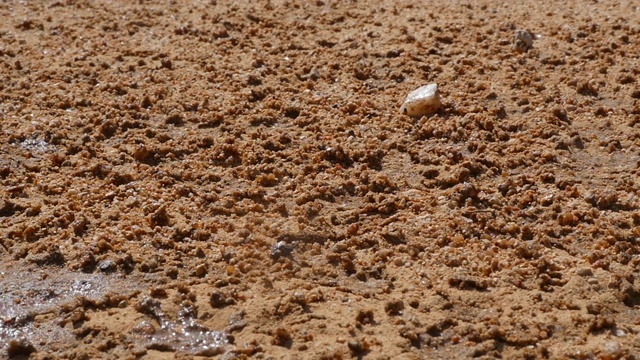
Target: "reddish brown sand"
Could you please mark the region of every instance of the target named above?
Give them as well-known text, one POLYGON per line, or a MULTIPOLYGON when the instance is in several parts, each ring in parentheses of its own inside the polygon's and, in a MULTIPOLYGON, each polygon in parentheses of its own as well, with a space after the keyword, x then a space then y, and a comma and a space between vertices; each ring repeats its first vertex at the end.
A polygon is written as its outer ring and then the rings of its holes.
POLYGON ((0 358, 59 359, 163 359, 201 357, 275 359, 414 359, 509 358, 632 359, 640 355, 640 207, 638 170, 640 163, 640 4, 636 1, 390 1, 145 1, 2 1, 0 18, 0 358), (435 114, 416 120, 398 111, 410 90, 437 81, 444 106, 435 114), (533 48, 519 54, 511 47, 516 29, 533 33, 533 48))

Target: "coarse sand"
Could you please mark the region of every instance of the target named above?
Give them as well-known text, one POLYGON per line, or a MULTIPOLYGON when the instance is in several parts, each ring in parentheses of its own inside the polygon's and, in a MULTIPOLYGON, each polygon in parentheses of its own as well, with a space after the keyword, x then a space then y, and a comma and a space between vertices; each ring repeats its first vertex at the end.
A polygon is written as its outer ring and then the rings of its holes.
POLYGON ((640 359, 640 198, 640 5, 637 1, 339 0, 292 1, 80 0, 8 1, 0 3, 0 358, 31 359, 421 359, 503 358, 508 359, 640 359), (399 110, 409 91, 437 82, 442 104, 436 113, 413 119, 399 110))

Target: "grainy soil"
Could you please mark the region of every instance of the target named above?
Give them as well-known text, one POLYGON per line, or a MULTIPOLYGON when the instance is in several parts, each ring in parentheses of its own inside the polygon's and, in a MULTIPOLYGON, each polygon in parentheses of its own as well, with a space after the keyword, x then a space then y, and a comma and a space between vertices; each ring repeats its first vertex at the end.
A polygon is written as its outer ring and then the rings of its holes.
POLYGON ((9 0, 0 7, 0 359, 161 359, 214 357, 224 359, 426 359, 503 358, 640 359, 640 177, 640 4, 635 1, 446 1, 336 1, 185 1, 9 0), (398 111, 407 93, 432 81, 438 83, 443 104, 437 113, 413 119, 398 111), (513 42, 516 30, 530 31, 533 47, 513 42))

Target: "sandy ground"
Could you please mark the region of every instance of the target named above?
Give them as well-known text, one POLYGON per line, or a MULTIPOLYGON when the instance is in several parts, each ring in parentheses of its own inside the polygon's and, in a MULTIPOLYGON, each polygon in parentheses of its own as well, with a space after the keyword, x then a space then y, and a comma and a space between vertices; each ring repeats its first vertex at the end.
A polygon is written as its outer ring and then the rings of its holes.
POLYGON ((640 353, 639 193, 640 139, 640 4, 634 1, 262 1, 123 1, 2 1, 0 12, 0 358, 35 359, 159 359, 213 357, 225 359, 420 359, 505 358, 636 359, 640 353), (429 82, 438 82, 443 104, 436 114, 414 119, 398 111, 407 93, 429 82), (529 30, 534 46, 519 53, 512 48, 515 31, 529 30))

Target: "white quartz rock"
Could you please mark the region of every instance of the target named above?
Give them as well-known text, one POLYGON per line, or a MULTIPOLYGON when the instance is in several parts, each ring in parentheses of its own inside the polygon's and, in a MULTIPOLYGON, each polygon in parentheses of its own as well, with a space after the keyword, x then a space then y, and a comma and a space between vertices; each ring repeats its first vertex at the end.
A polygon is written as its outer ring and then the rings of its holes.
POLYGON ((412 117, 419 117, 430 114, 438 110, 441 105, 441 103, 438 91, 438 84, 432 83, 427 85, 420 87, 409 94, 400 109, 403 113, 412 117))
POLYGON ((533 36, 530 31, 524 30, 516 30, 515 34, 512 47, 516 52, 520 53, 524 53, 533 47, 533 36))

